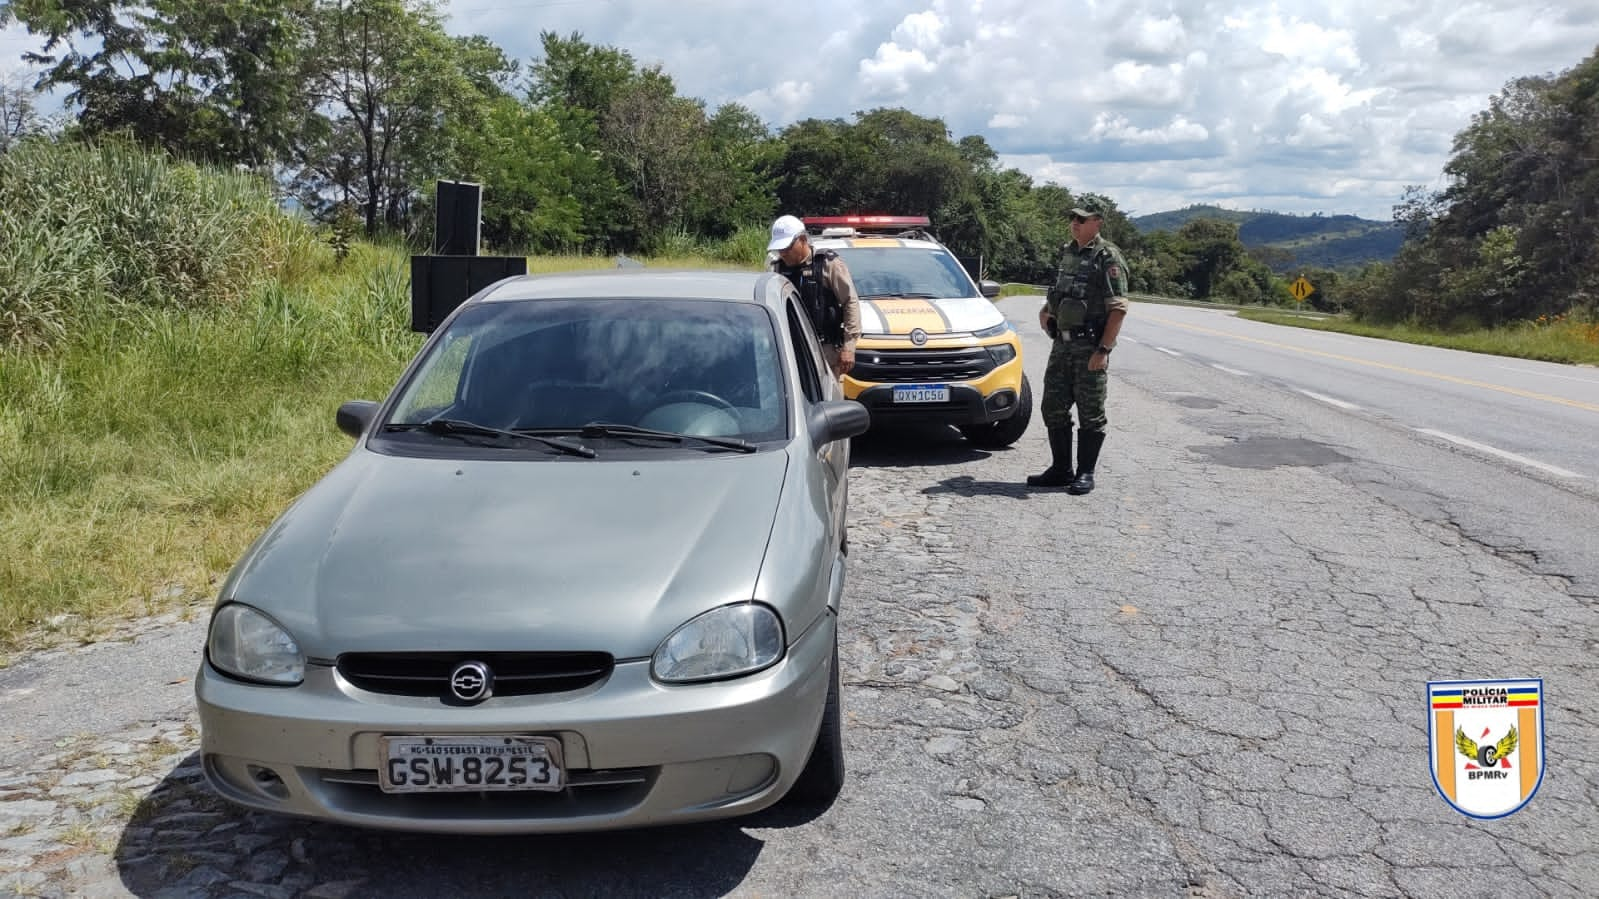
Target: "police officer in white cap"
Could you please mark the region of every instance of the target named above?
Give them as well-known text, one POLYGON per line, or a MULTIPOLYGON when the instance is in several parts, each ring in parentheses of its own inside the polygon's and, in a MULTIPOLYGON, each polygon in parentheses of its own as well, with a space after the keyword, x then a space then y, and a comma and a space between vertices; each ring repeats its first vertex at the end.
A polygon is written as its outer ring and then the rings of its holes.
POLYGON ((784 215, 773 221, 768 251, 777 255, 771 262, 772 270, 787 277, 799 292, 828 362, 837 377, 853 369, 856 345, 861 333, 858 296, 846 264, 831 250, 813 251, 804 223, 793 215, 784 215))

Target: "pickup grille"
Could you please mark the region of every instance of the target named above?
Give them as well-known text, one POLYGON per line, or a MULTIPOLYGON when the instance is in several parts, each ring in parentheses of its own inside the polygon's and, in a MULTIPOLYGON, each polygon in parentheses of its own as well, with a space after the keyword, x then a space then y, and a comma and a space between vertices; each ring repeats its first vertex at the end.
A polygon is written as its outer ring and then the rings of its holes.
POLYGON ((857 350, 855 365, 849 374, 852 379, 866 382, 911 383, 925 381, 949 382, 973 380, 981 377, 994 369, 995 363, 987 351, 982 346, 945 349, 925 349, 857 350))

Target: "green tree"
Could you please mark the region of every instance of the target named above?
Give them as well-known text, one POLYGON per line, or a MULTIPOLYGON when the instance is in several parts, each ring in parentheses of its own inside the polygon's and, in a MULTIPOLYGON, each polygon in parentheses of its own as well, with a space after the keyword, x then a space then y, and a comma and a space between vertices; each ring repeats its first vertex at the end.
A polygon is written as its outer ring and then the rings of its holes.
POLYGON ((24 54, 29 61, 45 67, 37 85, 41 88, 67 88, 67 102, 79 109, 75 129, 89 137, 124 131, 139 141, 197 161, 262 165, 286 158, 294 145, 307 106, 298 66, 307 39, 311 0, 13 0, 0 5, 0 24, 14 20, 45 41, 41 52, 24 54))
POLYGON ((487 245, 527 252, 580 251, 603 237, 587 212, 596 202, 596 193, 608 191, 614 204, 616 188, 605 162, 593 151, 574 146, 567 142, 563 124, 546 110, 507 96, 494 99, 478 127, 460 130, 455 139, 456 161, 452 169, 460 178, 484 185, 482 235, 487 245))
POLYGON ((702 189, 696 198, 695 219, 703 232, 712 237, 724 237, 751 223, 765 224, 776 213, 774 175, 782 150, 767 126, 754 112, 739 104, 727 103, 717 108, 708 121, 708 159, 702 189))
POLYGON ((1435 326, 1461 327, 1496 324, 1576 309, 1599 310, 1599 165, 1599 52, 1558 77, 1519 78, 1506 85, 1456 138, 1445 172, 1450 185, 1435 194, 1411 189, 1394 212, 1408 237, 1391 268, 1372 272, 1362 280, 1354 312, 1378 320, 1411 320, 1435 326))
POLYGON ((616 48, 592 45, 577 31, 565 37, 546 31, 541 33, 542 57, 532 65, 528 99, 537 104, 555 104, 567 108, 585 110, 596 120, 607 114, 618 91, 638 78, 638 66, 630 53, 616 48))
POLYGON ((638 209, 638 220, 647 242, 658 240, 664 234, 690 230, 690 198, 701 194, 706 185, 705 172, 709 162, 709 127, 700 101, 678 97, 671 79, 653 68, 618 90, 601 121, 601 133, 606 150, 615 163, 622 183, 628 188, 638 209))
POLYGON ((382 224, 396 229, 404 225, 422 179, 437 176, 450 160, 448 121, 481 121, 492 98, 482 93, 495 83, 496 70, 510 67, 480 42, 455 40, 445 33, 437 6, 429 0, 325 0, 316 9, 313 46, 305 61, 306 80, 319 107, 329 111, 318 133, 301 148, 303 165, 298 182, 307 205, 316 210, 349 197, 362 207, 366 232, 374 235, 382 224))
POLYGON ((1224 277, 1237 266, 1238 261, 1245 256, 1244 248, 1238 237, 1238 226, 1230 222, 1203 218, 1192 220, 1181 227, 1177 234, 1183 265, 1180 275, 1181 280, 1191 287, 1193 298, 1208 299, 1224 277))

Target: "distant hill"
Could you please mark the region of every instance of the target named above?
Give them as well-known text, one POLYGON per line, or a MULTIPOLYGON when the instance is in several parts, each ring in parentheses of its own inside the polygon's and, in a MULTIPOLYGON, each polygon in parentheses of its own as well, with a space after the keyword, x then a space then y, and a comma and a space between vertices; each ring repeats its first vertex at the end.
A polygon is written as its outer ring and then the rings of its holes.
POLYGON ((1305 216, 1269 212, 1232 210, 1210 205, 1196 205, 1182 209, 1129 218, 1140 232, 1166 231, 1175 232, 1189 221, 1203 217, 1238 224, 1240 241, 1248 248, 1270 248, 1292 255, 1281 257, 1272 253, 1272 267, 1282 273, 1301 267, 1354 268, 1371 262, 1392 260, 1403 241, 1403 232, 1395 223, 1364 219, 1350 215, 1325 216, 1320 214, 1305 216))

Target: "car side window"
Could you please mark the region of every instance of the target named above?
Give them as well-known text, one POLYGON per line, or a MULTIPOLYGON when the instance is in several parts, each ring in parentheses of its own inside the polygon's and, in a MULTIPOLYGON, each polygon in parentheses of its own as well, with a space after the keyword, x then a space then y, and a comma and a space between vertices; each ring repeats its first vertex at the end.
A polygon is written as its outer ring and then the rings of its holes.
POLYGON ((808 319, 800 310, 794 297, 790 296, 786 305, 789 330, 793 343, 802 392, 809 403, 818 403, 824 398, 819 372, 821 365, 818 342, 810 330, 808 319))

